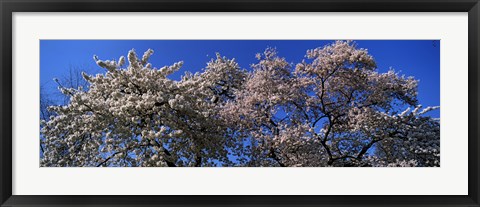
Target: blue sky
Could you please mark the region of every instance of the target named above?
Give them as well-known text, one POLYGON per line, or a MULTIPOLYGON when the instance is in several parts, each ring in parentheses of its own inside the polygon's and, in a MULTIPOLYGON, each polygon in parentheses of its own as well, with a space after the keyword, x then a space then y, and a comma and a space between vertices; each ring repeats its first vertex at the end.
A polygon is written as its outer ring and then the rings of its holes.
MULTIPOLYGON (((170 77, 177 80, 186 71, 196 72, 205 67, 207 62, 218 52, 223 56, 235 59, 242 68, 249 69, 251 64, 256 62, 255 54, 263 51, 268 47, 276 47, 280 56, 284 57, 290 62, 297 63, 303 59, 307 50, 323 46, 332 42, 332 40, 40 40, 40 83, 49 93, 58 88, 53 78, 66 76, 70 67, 80 67, 89 74, 104 73, 104 69, 98 67, 93 60, 93 55, 97 55, 100 59, 105 60, 118 59, 121 55, 126 56, 129 50, 134 48, 140 57, 149 47, 156 53, 149 59, 153 66, 159 68, 183 60, 184 64, 182 69, 170 77)), ((358 47, 368 49, 369 53, 375 58, 380 72, 386 72, 390 67, 408 76, 413 76, 420 81, 419 86, 419 102, 424 106, 440 106, 440 41, 436 40, 356 40, 358 47)), ((440 117, 440 110, 429 112, 432 117, 440 117)))

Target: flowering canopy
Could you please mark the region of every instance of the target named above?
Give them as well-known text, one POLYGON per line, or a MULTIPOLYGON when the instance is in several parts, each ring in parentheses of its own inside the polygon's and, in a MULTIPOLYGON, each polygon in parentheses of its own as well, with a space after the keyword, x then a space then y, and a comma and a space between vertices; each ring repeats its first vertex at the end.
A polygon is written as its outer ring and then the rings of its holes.
POLYGON ((219 55, 210 61, 201 73, 185 73, 178 82, 167 77, 181 68, 182 62, 156 69, 147 61, 154 52, 148 49, 140 59, 132 49, 127 56, 128 66, 124 68, 126 60, 121 56, 118 61, 104 61, 94 58, 98 66, 106 69, 106 73, 94 76, 83 74, 84 79, 89 83, 88 89, 58 87, 71 101, 66 105, 48 107, 54 115, 42 121, 43 149, 42 166, 251 166, 439 166, 439 152, 440 132, 439 121, 423 114, 439 107, 429 107, 422 109, 417 100, 417 81, 412 77, 405 77, 391 70, 386 73, 378 73, 374 59, 365 49, 357 49, 354 43, 347 41, 338 41, 330 45, 307 51, 306 60, 294 65, 279 57, 275 49, 267 48, 263 54, 257 54, 258 62, 251 65, 252 71, 243 70, 234 60, 219 55))

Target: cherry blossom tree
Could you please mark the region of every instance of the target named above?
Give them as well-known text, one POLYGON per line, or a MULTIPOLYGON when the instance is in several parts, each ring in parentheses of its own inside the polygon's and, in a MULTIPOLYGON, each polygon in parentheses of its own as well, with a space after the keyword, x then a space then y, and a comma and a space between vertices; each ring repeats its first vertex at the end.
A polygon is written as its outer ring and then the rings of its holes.
POLYGON ((262 54, 258 54, 259 63, 252 65, 253 71, 246 80, 243 88, 237 92, 235 100, 228 102, 222 113, 229 123, 238 123, 237 130, 242 131, 242 136, 251 138, 252 158, 247 164, 254 166, 433 166, 439 166, 439 121, 421 115, 438 107, 430 107, 420 111, 421 107, 418 103, 417 96, 418 81, 411 77, 405 77, 391 70, 386 73, 378 73, 374 59, 365 49, 357 49, 353 42, 338 41, 330 45, 307 51, 306 59, 294 67, 283 58, 277 56, 275 49, 269 48, 262 54), (403 107, 415 107, 413 111, 397 111, 403 107))
POLYGON ((263 54, 257 54, 258 62, 251 65, 251 71, 243 70, 234 60, 219 55, 210 61, 202 72, 192 73, 186 72, 178 82, 167 77, 181 68, 182 62, 156 69, 147 61, 154 52, 148 49, 140 59, 132 49, 126 58, 106 61, 93 57, 99 67, 106 69, 106 73, 93 76, 84 73, 83 77, 88 83, 88 89, 59 87, 60 91, 71 99, 68 104, 48 107, 53 115, 41 122, 44 150, 41 166, 197 166, 379 166, 439 166, 440 122, 424 114, 439 107, 422 108, 417 99, 417 81, 412 77, 406 77, 392 70, 385 73, 378 72, 375 61, 366 49, 358 49, 354 43, 349 41, 336 41, 330 45, 307 51, 306 60, 294 65, 278 55, 275 49, 267 48, 263 54))
POLYGON ((94 76, 82 74, 90 86, 87 92, 81 89, 59 87, 63 94, 70 96, 70 101, 68 105, 49 107, 57 115, 42 123, 42 132, 45 137, 45 154, 41 162, 43 166, 199 166, 230 165, 227 148, 234 148, 236 143, 228 139, 228 129, 218 116, 221 104, 232 97, 246 73, 233 61, 219 56, 208 64, 204 72, 195 74, 186 73, 179 82, 166 77, 182 67, 182 62, 160 68, 153 68, 147 61, 154 51, 148 50, 140 60, 132 49, 128 55, 129 66, 125 69, 120 69, 125 63, 125 58, 121 56, 118 61, 103 61, 93 57, 99 66, 106 69, 107 73, 94 76))

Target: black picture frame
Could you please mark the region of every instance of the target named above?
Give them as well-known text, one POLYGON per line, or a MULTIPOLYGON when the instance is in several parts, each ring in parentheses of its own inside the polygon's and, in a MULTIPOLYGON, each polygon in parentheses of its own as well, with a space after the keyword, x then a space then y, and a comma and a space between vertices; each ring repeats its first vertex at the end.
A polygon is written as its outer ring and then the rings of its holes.
POLYGON ((479 148, 480 127, 478 123, 479 119, 480 78, 479 67, 479 18, 480 6, 478 0, 341 0, 334 1, 330 0, 232 0, 228 1, 212 0, 88 0, 81 1, 77 0, 66 1, 62 0, 0 0, 1 21, 0 80, 0 114, 1 118, 0 133, 0 200, 1 206, 252 206, 405 206, 480 206, 479 181, 479 148), (12 195, 12 119, 12 43, 12 12, 468 12, 468 119, 468 182, 468 195, 390 196, 380 196, 376 195, 366 196, 353 195, 325 196, 216 196, 125 196, 115 195, 111 196, 89 195, 68 196, 12 195))

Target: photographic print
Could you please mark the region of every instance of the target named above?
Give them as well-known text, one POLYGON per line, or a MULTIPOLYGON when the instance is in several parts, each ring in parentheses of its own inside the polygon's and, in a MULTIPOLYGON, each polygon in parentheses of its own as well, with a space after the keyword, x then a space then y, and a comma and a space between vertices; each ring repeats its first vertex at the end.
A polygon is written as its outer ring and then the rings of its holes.
POLYGON ((440 167, 440 40, 40 40, 40 110, 39 159, 41 167, 440 167))

